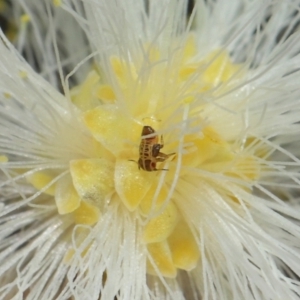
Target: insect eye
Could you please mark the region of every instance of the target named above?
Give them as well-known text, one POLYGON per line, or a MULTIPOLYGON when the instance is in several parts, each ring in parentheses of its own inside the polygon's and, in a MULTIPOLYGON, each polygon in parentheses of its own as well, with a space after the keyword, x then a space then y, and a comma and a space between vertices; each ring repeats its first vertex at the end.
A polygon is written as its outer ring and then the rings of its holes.
POLYGON ((156 167, 156 163, 154 162, 152 162, 151 165, 152 168, 155 168, 156 167))

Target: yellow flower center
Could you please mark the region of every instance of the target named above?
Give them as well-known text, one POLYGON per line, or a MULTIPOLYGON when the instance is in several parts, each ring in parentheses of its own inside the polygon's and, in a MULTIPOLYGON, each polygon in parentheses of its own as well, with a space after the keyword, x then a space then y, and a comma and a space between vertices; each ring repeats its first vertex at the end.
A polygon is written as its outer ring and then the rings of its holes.
MULTIPOLYGON (((197 50, 192 36, 187 42, 179 57, 172 62, 162 60, 158 49, 148 48, 148 65, 135 64, 116 57, 111 57, 111 69, 118 83, 114 87, 103 83, 96 71, 92 71, 81 85, 72 90, 72 98, 74 103, 82 112, 81 118, 91 135, 97 156, 84 159, 75 159, 70 162, 68 175, 51 184, 57 174, 49 172, 39 172, 28 177, 29 182, 36 188, 54 196, 59 214, 72 216, 75 224, 94 225, 105 211, 104 204, 108 199, 116 198, 131 212, 138 211, 145 220, 141 240, 147 247, 148 255, 147 269, 150 274, 155 274, 159 271, 165 277, 176 277, 177 269, 190 270, 196 266, 200 256, 198 241, 189 224, 176 203, 182 200, 182 195, 178 196, 176 190, 182 179, 193 176, 192 170, 221 174, 242 180, 250 184, 258 178, 261 168, 254 150, 246 154, 238 152, 233 143, 223 138, 214 127, 201 116, 201 112, 207 104, 204 99, 200 105, 193 105, 200 95, 210 91, 220 92, 223 83, 229 82, 241 69, 240 65, 233 64, 228 54, 224 51, 216 51, 200 61, 196 59, 197 50), (164 159, 146 148, 158 144, 165 146, 157 151, 166 154, 176 153, 164 159), (142 137, 143 126, 150 126, 155 131, 151 136, 142 137), (155 164, 146 166, 146 156, 155 164), (152 171, 155 167, 160 171, 152 171)), ((235 205, 238 201, 233 195, 228 196, 235 205)), ((248 139, 246 143, 256 142, 248 139)), ((249 186, 242 186, 246 191, 249 186)))

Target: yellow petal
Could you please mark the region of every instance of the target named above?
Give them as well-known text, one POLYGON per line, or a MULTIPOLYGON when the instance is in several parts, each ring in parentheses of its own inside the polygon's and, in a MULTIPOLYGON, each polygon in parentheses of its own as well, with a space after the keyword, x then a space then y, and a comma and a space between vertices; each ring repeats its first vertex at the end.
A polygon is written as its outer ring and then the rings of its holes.
POLYGON ((184 60, 187 60, 194 57, 197 53, 197 47, 194 35, 190 34, 192 35, 189 35, 186 41, 184 48, 183 56, 184 60))
POLYGON ((137 76, 134 64, 131 64, 126 61, 122 60, 117 57, 112 57, 111 60, 111 66, 118 80, 121 85, 122 86, 126 88, 126 83, 128 83, 131 79, 132 81, 132 77, 136 78, 137 76))
POLYGON ((153 43, 150 43, 145 45, 145 49, 144 50, 148 60, 153 63, 154 62, 159 61, 160 58, 161 60, 161 54, 158 48, 153 45, 153 43))
POLYGON ((97 90, 97 97, 102 100, 106 100, 110 102, 112 102, 116 99, 115 96, 113 89, 110 86, 106 85, 101 85, 97 90))
POLYGON ((198 136, 194 135, 186 135, 184 139, 184 142, 187 146, 184 148, 185 152, 182 157, 182 164, 185 166, 194 167, 198 166, 200 162, 204 159, 199 150, 201 147, 201 145, 197 145, 197 144, 199 140, 201 141, 198 136))
POLYGON ((157 212, 160 208, 161 206, 167 198, 168 194, 168 191, 166 187, 162 186, 162 187, 159 192, 157 198, 154 199, 154 198, 156 191, 157 186, 157 182, 154 182, 151 187, 143 198, 141 202, 139 208, 140 206, 141 212, 145 215, 146 215, 151 211, 149 210, 153 209, 153 212, 157 212))
POLYGON ((172 234, 168 239, 169 246, 172 254, 172 258, 174 265, 178 268, 183 269, 188 271, 192 269, 196 266, 200 256, 199 247, 198 247, 191 231, 186 223, 181 220, 176 226, 172 234))
POLYGON ((110 151, 115 154, 117 154, 124 149, 124 145, 130 145, 130 143, 135 143, 140 140, 142 126, 135 122, 126 115, 123 110, 119 109, 114 105, 107 104, 98 107, 92 110, 86 112, 83 116, 85 124, 91 132, 95 139, 101 143, 105 147, 110 151))
MULTIPOLYGON (((37 190, 41 190, 55 178, 55 176, 49 172, 37 172, 33 174, 26 177, 28 182, 32 184, 37 190)), ((54 196, 55 194, 55 185, 57 184, 52 184, 49 188, 44 191, 44 193, 54 196)))
POLYGON ((76 209, 73 213, 75 223, 79 224, 83 224, 92 226, 93 225, 99 220, 100 216, 100 209, 96 206, 89 203, 85 201, 81 201, 79 208, 76 209))
POLYGON ((106 195, 112 192, 114 188, 113 175, 113 171, 114 167, 113 163, 108 160, 104 159, 83 159, 81 160, 74 160, 70 162, 70 170, 74 186, 81 199, 86 200, 92 200, 99 204, 100 204, 106 195))
POLYGON ((238 164, 238 168, 243 171, 243 178, 245 178, 245 177, 250 180, 255 180, 259 178, 260 176, 261 171, 261 167, 259 162, 256 157, 252 156, 247 156, 238 164))
POLYGON ((233 75, 235 73, 240 69, 240 65, 234 64, 231 61, 231 59, 227 52, 223 51, 224 52, 217 52, 217 51, 213 53, 205 60, 210 64, 205 71, 203 77, 204 81, 211 84, 212 87, 217 85, 221 82, 225 82, 229 80, 233 75))
POLYGON ((161 242, 167 238, 172 232, 178 221, 178 211, 176 206, 171 201, 160 215, 150 220, 148 223, 145 227, 143 235, 143 241, 146 243, 154 243, 161 242))
POLYGON ((97 96, 97 89, 100 83, 100 79, 98 74, 93 69, 88 75, 86 79, 81 85, 76 87, 71 90, 71 95, 73 103, 77 106, 80 110, 85 111, 92 109, 100 104, 100 102, 97 96))
POLYGON ((127 68, 126 67, 125 62, 123 62, 117 57, 112 57, 111 60, 111 65, 116 76, 123 79, 125 77, 127 68))
POLYGON ((249 156, 243 156, 238 159, 232 167, 231 171, 226 173, 228 175, 235 177, 243 178, 243 179, 252 181, 257 179, 260 175, 260 167, 259 163, 255 157, 253 156, 247 155, 249 156))
POLYGON ((58 210, 59 214, 66 214, 72 212, 79 207, 81 199, 74 188, 71 178, 69 176, 59 180, 56 185, 55 196, 55 200, 58 210))
POLYGON ((203 137, 204 138, 195 140, 195 144, 198 149, 198 154, 200 159, 200 163, 202 163, 210 159, 215 157, 216 155, 220 155, 220 152, 225 152, 223 151, 227 150, 227 145, 225 141, 221 139, 217 133, 212 129, 208 127, 206 127, 203 131, 203 137))
POLYGON ((192 75, 199 69, 199 65, 197 64, 189 64, 184 66, 180 69, 179 74, 181 81, 185 81, 186 80, 192 75))
MULTIPOLYGON (((199 167, 200 164, 202 169, 203 168, 208 170, 214 172, 216 166, 211 166, 211 164, 215 164, 217 162, 230 162, 234 157, 229 145, 210 127, 205 127, 202 132, 203 136, 201 137, 195 134, 187 135, 184 141, 187 145, 185 148, 185 152, 182 157, 182 163, 184 166, 195 167, 199 167), (207 168, 202 166, 206 166, 207 164, 207 168)), ((217 165, 217 169, 221 169, 220 165, 217 165)), ((182 169, 181 174, 186 170, 182 169)), ((176 148, 176 145, 173 147, 176 148)), ((176 161, 176 155, 175 158, 176 161)))
MULTIPOLYGON (((149 253, 153 260, 155 265, 163 276, 171 278, 175 278, 177 274, 177 270, 173 263, 170 250, 167 242, 162 242, 160 243, 156 243, 148 244, 147 247, 149 253)), ((157 274, 154 267, 153 266, 150 261, 148 261, 147 266, 147 272, 151 274, 155 275, 157 274)))
POLYGON ((149 189, 152 183, 155 178, 155 174, 141 170, 139 170, 137 164, 131 161, 120 160, 116 162, 115 173, 115 183, 116 191, 126 207, 131 211, 135 210, 149 189))

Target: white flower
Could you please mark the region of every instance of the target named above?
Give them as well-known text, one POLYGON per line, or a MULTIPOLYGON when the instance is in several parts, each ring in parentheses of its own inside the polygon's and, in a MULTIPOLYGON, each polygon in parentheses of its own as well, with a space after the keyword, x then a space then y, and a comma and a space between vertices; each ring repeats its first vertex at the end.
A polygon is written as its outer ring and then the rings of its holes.
MULTIPOLYGON (((59 41, 60 31, 73 37, 63 46, 67 53, 72 53, 76 32, 56 20, 77 21, 91 44, 90 55, 82 62, 71 59, 74 69, 62 82, 64 94, 59 93, 55 80, 48 81, 33 71, 1 33, 0 54, 0 161, 1 178, 0 261, 0 299, 116 299, 267 299, 295 299, 299 298, 300 252, 300 235, 298 203, 299 175, 300 90, 299 85, 300 41, 298 8, 300 1, 197 1, 191 16, 186 18, 187 0, 55 1, 54 16, 49 19, 50 32, 59 41), (94 66, 83 81, 81 71, 94 58, 94 66), (79 85, 69 90, 69 79, 74 73, 79 85)), ((52 57, 40 60, 48 67, 51 60, 60 57, 61 44, 52 41, 54 50, 47 48, 52 57)), ((64 79, 62 62, 58 62, 58 71, 64 79)), ((77 47, 87 49, 80 37, 77 47)), ((47 69, 53 79, 56 70, 47 69)))

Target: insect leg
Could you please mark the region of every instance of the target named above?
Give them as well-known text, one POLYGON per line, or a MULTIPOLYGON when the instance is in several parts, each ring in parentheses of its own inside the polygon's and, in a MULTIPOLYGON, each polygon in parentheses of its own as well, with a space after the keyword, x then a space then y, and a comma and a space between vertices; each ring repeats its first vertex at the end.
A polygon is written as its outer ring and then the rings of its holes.
POLYGON ((161 152, 159 152, 157 158, 156 156, 156 161, 158 162, 162 162, 169 158, 171 156, 175 154, 177 153, 175 153, 165 154, 161 152))
POLYGON ((152 147, 152 155, 153 157, 157 157, 160 153, 160 151, 161 147, 162 149, 161 144, 154 144, 152 147))
POLYGON ((160 145, 161 147, 160 146, 161 150, 164 146, 164 142, 163 135, 161 135, 161 143, 160 145))

